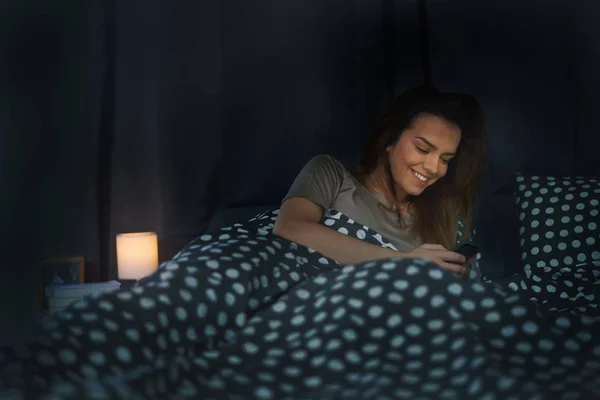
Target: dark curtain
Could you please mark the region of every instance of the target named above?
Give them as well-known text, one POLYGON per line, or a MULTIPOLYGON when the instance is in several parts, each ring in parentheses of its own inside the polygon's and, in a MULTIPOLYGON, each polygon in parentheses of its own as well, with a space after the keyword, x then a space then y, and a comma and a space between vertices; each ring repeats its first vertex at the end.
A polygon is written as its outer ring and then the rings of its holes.
POLYGON ((598 23, 600 19, 600 3, 590 0, 576 2, 576 5, 569 10, 568 17, 570 32, 569 40, 572 46, 570 57, 567 64, 572 76, 571 97, 573 101, 571 107, 575 122, 574 128, 575 132, 575 149, 577 156, 575 162, 576 172, 581 175, 600 174, 600 138, 598 134, 598 122, 597 113, 600 108, 600 81, 597 76, 600 69, 600 31, 598 23))
POLYGON ((316 152, 332 154, 348 164, 357 163, 359 152, 370 124, 384 104, 388 89, 385 72, 384 10, 389 2, 381 1, 360 2, 330 1, 283 2, 274 0, 247 2, 229 0, 221 3, 229 12, 223 13, 221 26, 223 111, 221 136, 223 141, 222 162, 224 166, 224 200, 231 205, 253 205, 278 204, 301 167, 316 152))
POLYGON ((103 263, 97 274, 103 280, 116 278, 115 235, 122 232, 156 231, 160 234, 162 221, 159 170, 158 92, 157 81, 159 76, 157 43, 160 33, 157 25, 159 21, 158 14, 159 1, 114 1, 114 20, 113 61, 111 65, 113 75, 113 96, 104 100, 111 105, 105 116, 105 124, 110 127, 105 134, 111 140, 104 158, 105 167, 101 190, 104 195, 103 258, 103 263))
POLYGON ((0 341, 21 338, 31 325, 36 303, 38 267, 40 259, 60 254, 83 255, 90 261, 90 271, 99 270, 99 240, 97 227, 98 193, 96 176, 103 73, 107 67, 104 49, 104 1, 62 2, 5 1, 0 4, 0 196, 1 212, 0 231, 2 278, 0 282, 0 341))
POLYGON ((220 133, 221 85, 221 56, 219 16, 219 0, 187 3, 153 0, 143 1, 115 2, 114 114, 106 116, 113 122, 111 151, 106 154, 110 171, 105 178, 102 189, 108 199, 106 206, 107 222, 103 239, 107 241, 105 262, 100 270, 101 279, 114 279, 117 275, 114 236, 120 232, 155 231, 159 234, 159 251, 162 259, 167 259, 203 230, 217 205, 219 195, 221 138, 220 133))

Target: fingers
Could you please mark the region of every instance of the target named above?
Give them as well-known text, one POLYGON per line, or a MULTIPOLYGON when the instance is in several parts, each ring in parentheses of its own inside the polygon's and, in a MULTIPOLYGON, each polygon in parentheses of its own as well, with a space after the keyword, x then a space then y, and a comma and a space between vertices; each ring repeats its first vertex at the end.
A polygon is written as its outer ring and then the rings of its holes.
POLYGON ((435 263, 445 269, 454 272, 464 274, 467 270, 468 265, 466 265, 467 259, 462 255, 452 251, 448 251, 444 246, 437 244, 431 244, 427 243, 420 246, 409 253, 413 257, 426 259, 435 263))
POLYGON ((464 256, 458 253, 450 251, 446 251, 442 256, 442 257, 444 261, 455 262, 462 264, 466 264, 467 260, 464 256))
POLYGON ((450 271, 458 273, 464 273, 466 269, 461 265, 454 264, 442 261, 437 264, 441 266, 441 267, 450 271))

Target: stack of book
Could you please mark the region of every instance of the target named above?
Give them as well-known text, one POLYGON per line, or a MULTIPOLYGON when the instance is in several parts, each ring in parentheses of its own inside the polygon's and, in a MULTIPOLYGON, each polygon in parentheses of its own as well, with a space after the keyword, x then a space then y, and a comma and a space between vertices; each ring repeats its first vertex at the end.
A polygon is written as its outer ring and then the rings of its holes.
POLYGON ((74 302, 86 296, 108 292, 118 289, 122 285, 117 281, 111 281, 107 282, 74 284, 59 284, 47 286, 45 291, 47 302, 47 310, 49 314, 52 314, 63 309, 74 302))

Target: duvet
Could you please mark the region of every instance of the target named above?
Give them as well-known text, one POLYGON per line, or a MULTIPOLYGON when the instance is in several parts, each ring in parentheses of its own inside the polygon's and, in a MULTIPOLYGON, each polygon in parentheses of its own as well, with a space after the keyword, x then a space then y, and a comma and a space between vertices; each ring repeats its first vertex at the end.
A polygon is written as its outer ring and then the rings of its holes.
MULTIPOLYGON (((271 234, 275 211, 198 238, 136 286, 79 301, 41 326, 35 342, 0 350, 0 399, 437 399, 600 399, 600 320, 596 297, 600 282, 598 270, 590 266, 555 269, 545 275, 520 274, 498 282, 487 282, 473 267, 469 281, 420 259, 389 259, 343 267, 319 253, 271 234)), ((322 222, 330 228, 382 246, 391 246, 380 234, 331 209, 322 222)))

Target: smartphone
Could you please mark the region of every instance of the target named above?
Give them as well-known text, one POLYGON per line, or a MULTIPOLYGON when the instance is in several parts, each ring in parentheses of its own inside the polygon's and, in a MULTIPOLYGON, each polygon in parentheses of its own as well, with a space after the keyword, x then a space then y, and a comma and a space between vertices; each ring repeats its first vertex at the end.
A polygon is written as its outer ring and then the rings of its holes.
MULTIPOLYGON (((471 267, 472 260, 477 254, 479 250, 478 246, 471 243, 463 243, 458 246, 452 250, 452 251, 460 254, 464 256, 467 261, 467 270, 461 275, 463 279, 468 279, 471 267)), ((452 263, 462 265, 453 261, 452 263)))
POLYGON ((462 243, 454 249, 452 251, 460 254, 464 256, 467 260, 467 261, 477 254, 479 250, 478 246, 471 243, 462 243))

